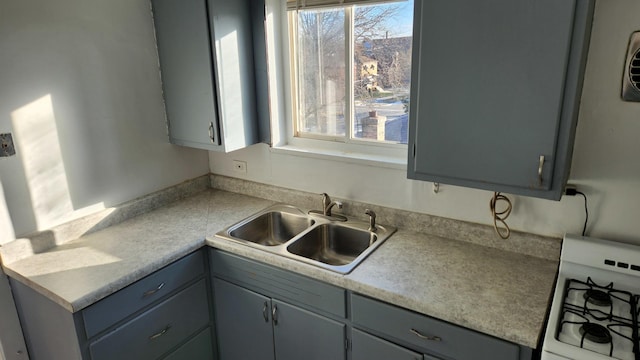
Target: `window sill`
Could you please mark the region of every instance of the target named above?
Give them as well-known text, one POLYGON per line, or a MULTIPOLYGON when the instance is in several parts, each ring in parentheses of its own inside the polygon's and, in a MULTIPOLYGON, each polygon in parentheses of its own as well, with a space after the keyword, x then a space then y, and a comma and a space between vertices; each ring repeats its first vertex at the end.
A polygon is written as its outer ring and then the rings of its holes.
POLYGON ((272 153, 286 154, 287 155, 305 157, 325 160, 338 161, 349 163, 386 168, 402 170, 406 171, 407 167, 407 156, 402 157, 378 155, 356 152, 349 152, 291 145, 284 145, 270 148, 272 153))

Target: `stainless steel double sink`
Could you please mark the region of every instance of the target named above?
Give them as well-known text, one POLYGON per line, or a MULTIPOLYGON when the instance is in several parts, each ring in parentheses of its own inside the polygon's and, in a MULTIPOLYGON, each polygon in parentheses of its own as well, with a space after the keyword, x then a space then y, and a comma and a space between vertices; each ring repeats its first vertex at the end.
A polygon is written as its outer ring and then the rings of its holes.
POLYGON ((376 225, 376 230, 370 231, 368 222, 350 219, 345 221, 332 220, 332 218, 305 212, 293 206, 282 204, 275 204, 215 234, 225 239, 237 242, 306 263, 344 274, 348 273, 395 232, 395 228, 386 226, 376 225))

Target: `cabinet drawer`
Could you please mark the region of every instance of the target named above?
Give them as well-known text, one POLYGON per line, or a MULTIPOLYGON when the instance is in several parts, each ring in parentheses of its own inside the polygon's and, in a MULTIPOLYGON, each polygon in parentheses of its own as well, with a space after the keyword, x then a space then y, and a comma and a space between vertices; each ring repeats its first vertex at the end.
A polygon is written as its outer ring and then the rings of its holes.
POLYGON ((199 334, 166 357, 162 360, 209 360, 213 359, 212 341, 211 328, 207 328, 199 334))
POLYGON ((290 300, 306 307, 310 307, 342 317, 346 317, 346 293, 344 289, 283 270, 217 250, 211 249, 211 264, 213 274, 234 281, 247 285, 269 296, 275 296, 281 299, 290 300))
POLYGON ((139 360, 156 359, 208 324, 210 319, 205 280, 202 280, 173 296, 135 318, 121 327, 90 344, 89 348, 92 360, 132 359, 139 360))
POLYGON ((353 328, 352 333, 352 360, 367 360, 382 359, 405 360, 423 360, 423 355, 409 350, 379 338, 353 328))
POLYGON ((82 314, 84 321, 86 336, 90 338, 114 324, 180 287, 204 273, 203 251, 198 251, 165 267, 98 302, 83 310, 82 314))
POLYGON ((354 294, 352 298, 352 313, 354 326, 366 329, 398 342, 405 344, 425 352, 441 355, 461 360, 484 359, 519 359, 520 346, 490 336, 479 333, 419 314, 362 296, 354 294))

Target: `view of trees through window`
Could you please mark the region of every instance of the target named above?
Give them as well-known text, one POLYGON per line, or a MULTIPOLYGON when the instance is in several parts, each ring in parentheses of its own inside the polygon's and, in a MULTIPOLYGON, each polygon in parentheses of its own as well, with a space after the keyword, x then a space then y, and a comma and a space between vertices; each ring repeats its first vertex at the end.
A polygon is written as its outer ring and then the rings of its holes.
POLYGON ((413 1, 405 1, 397 3, 316 10, 302 10, 297 12, 297 30, 296 34, 298 75, 298 131, 305 133, 372 140, 406 144, 411 70, 412 20, 413 1), (347 47, 347 39, 353 42, 347 47))

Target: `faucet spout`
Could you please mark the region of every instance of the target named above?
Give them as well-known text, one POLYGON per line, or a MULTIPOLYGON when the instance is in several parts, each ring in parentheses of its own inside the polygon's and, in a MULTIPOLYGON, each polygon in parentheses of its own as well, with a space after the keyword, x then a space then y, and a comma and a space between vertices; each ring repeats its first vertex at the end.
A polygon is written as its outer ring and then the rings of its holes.
POLYGON ((308 214, 314 214, 321 215, 328 219, 332 221, 347 221, 347 219, 344 215, 336 214, 332 214, 332 210, 335 206, 339 209, 343 209, 343 203, 339 201, 332 201, 330 197, 327 193, 321 193, 322 199, 322 206, 321 210, 310 210, 308 214))
POLYGON ((324 215, 327 216, 332 216, 332 215, 331 211, 334 206, 336 206, 339 208, 337 209, 342 209, 343 205, 340 201, 331 201, 324 209, 324 215))
POLYGON ((343 205, 340 201, 332 201, 330 197, 327 193, 322 193, 322 212, 324 216, 332 216, 331 209, 335 206, 339 207, 338 208, 338 209, 342 209, 343 205))

